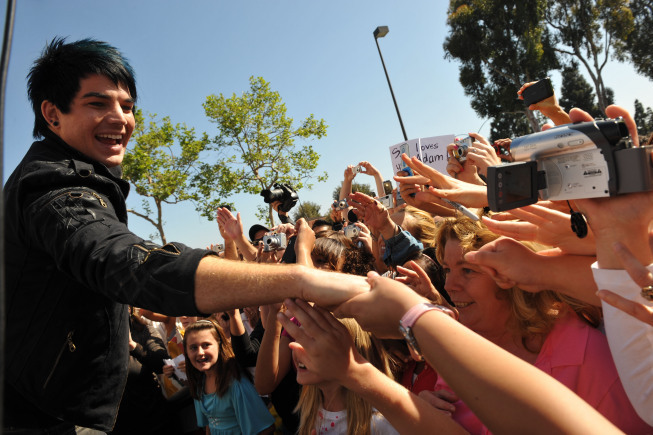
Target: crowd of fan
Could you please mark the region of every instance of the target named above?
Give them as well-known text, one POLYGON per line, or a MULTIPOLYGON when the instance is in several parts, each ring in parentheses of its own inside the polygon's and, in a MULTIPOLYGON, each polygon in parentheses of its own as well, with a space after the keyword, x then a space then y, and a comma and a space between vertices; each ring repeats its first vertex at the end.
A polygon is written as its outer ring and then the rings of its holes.
MULTIPOLYGON (((238 424, 243 433, 412 433, 453 433, 524 432, 526 427, 575 431, 653 433, 653 303, 651 265, 653 246, 653 193, 647 192, 602 199, 579 199, 571 203, 547 201, 501 213, 489 212, 486 189, 487 167, 502 164, 495 147, 479 134, 470 134, 474 141, 464 161, 455 158, 456 143, 449 145, 448 175, 441 174, 414 158, 403 157, 412 174, 399 172, 391 208, 384 207, 378 199, 350 189, 356 174, 373 176, 379 194, 385 190, 380 172, 367 161, 346 168, 340 197, 327 217, 293 223, 275 202, 282 224, 274 228, 254 224, 245 234, 239 215, 221 207, 216 216, 223 243, 219 255, 227 260, 266 263, 295 263, 314 268, 366 276, 372 290, 338 307, 335 313, 300 300, 215 313, 203 319, 165 316, 134 307, 131 318, 130 373, 114 433, 185 432, 238 424), (411 327, 416 343, 409 347, 396 328, 407 310, 423 301, 439 307, 411 327), (570 207, 583 212, 589 224, 589 235, 581 240, 569 229, 570 207), (229 402, 234 417, 210 421, 218 405, 206 401, 229 402), (472 210, 477 219, 462 215, 440 198, 450 199, 472 210)), ((565 114, 553 97, 531 106, 558 124, 592 120, 585 112, 575 109, 565 114)), ((623 109, 611 105, 606 115, 625 119, 634 142, 639 143, 633 121, 623 109)), ((509 150, 510 140, 499 142, 509 150)))

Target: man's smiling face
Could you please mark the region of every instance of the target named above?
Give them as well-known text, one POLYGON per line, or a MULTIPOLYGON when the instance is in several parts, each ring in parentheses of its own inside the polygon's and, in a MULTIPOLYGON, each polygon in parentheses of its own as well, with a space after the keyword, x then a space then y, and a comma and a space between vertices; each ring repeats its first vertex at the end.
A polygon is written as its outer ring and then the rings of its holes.
POLYGON ((133 111, 134 102, 127 87, 121 84, 116 84, 106 76, 100 75, 92 75, 80 80, 80 88, 71 103, 68 113, 64 113, 57 109, 53 109, 48 113, 44 113, 48 122, 52 122, 49 128, 69 145, 96 161, 101 163, 108 167, 116 166, 121 163, 129 140, 135 125, 135 120, 133 111))

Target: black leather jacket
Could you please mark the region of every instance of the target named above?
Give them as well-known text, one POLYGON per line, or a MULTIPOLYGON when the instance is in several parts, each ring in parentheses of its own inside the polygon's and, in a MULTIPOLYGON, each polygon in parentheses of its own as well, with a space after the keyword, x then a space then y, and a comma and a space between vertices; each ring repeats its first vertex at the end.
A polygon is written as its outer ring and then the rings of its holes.
POLYGON ((6 382, 44 413, 78 425, 108 431, 113 427, 126 380, 128 359, 128 304, 171 315, 199 315, 194 299, 194 277, 199 261, 210 252, 173 243, 161 247, 140 238, 128 230, 125 199, 130 185, 120 178, 120 168, 109 169, 85 156, 54 136, 34 143, 5 185, 5 246, 7 327, 6 332, 6 382))

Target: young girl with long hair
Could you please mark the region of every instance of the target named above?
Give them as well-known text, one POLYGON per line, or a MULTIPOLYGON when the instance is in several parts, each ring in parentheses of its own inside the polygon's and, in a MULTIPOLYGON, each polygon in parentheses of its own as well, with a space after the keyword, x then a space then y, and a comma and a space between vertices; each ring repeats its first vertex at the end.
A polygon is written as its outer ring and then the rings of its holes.
POLYGON ((274 420, 254 388, 249 373, 241 368, 237 362, 230 344, 220 326, 214 320, 199 320, 186 329, 183 341, 186 359, 186 367, 190 393, 195 400, 195 404, 198 426, 205 426, 207 434, 216 435, 237 434, 271 434, 274 430, 274 420))
MULTIPOLYGON (((293 360, 297 369, 297 381, 303 385, 300 399, 296 410, 300 415, 299 435, 310 435, 314 429, 319 434, 377 435, 398 433, 382 415, 360 396, 344 387, 335 381, 326 379, 318 372, 311 370, 311 358, 298 343, 291 343, 293 360)), ((380 343, 369 333, 364 331, 354 319, 336 319, 329 313, 323 314, 330 317, 333 322, 330 329, 327 322, 322 322, 323 334, 335 337, 342 335, 340 340, 333 341, 334 345, 328 352, 336 352, 344 358, 349 358, 350 353, 358 353, 383 373, 390 376, 388 357, 380 343), (347 340, 343 334, 348 334, 351 338, 347 340)))

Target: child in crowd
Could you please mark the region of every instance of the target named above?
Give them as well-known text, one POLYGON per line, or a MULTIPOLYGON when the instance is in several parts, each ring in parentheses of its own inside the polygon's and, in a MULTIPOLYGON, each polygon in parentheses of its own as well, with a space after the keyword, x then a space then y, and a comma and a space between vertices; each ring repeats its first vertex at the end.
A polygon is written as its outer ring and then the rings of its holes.
MULTIPOLYGON (((292 343, 293 360, 297 370, 297 382, 304 384, 297 410, 301 418, 298 434, 309 435, 314 430, 319 434, 394 434, 398 433, 383 416, 377 411, 363 398, 332 380, 327 380, 317 371, 312 370, 311 358, 298 343, 292 343)), ((343 358, 349 358, 350 353, 358 353, 380 370, 390 377, 388 357, 380 344, 367 332, 363 331, 354 319, 342 319, 339 326, 333 317, 333 323, 322 333, 326 335, 348 334, 351 338, 340 347, 331 349, 343 358)))
POLYGON ((187 373, 190 391, 195 403, 198 426, 205 426, 211 435, 272 434, 274 430, 274 420, 253 387, 249 373, 238 365, 232 350, 222 329, 214 320, 201 320, 189 326, 186 330, 183 343, 187 362, 187 373))

